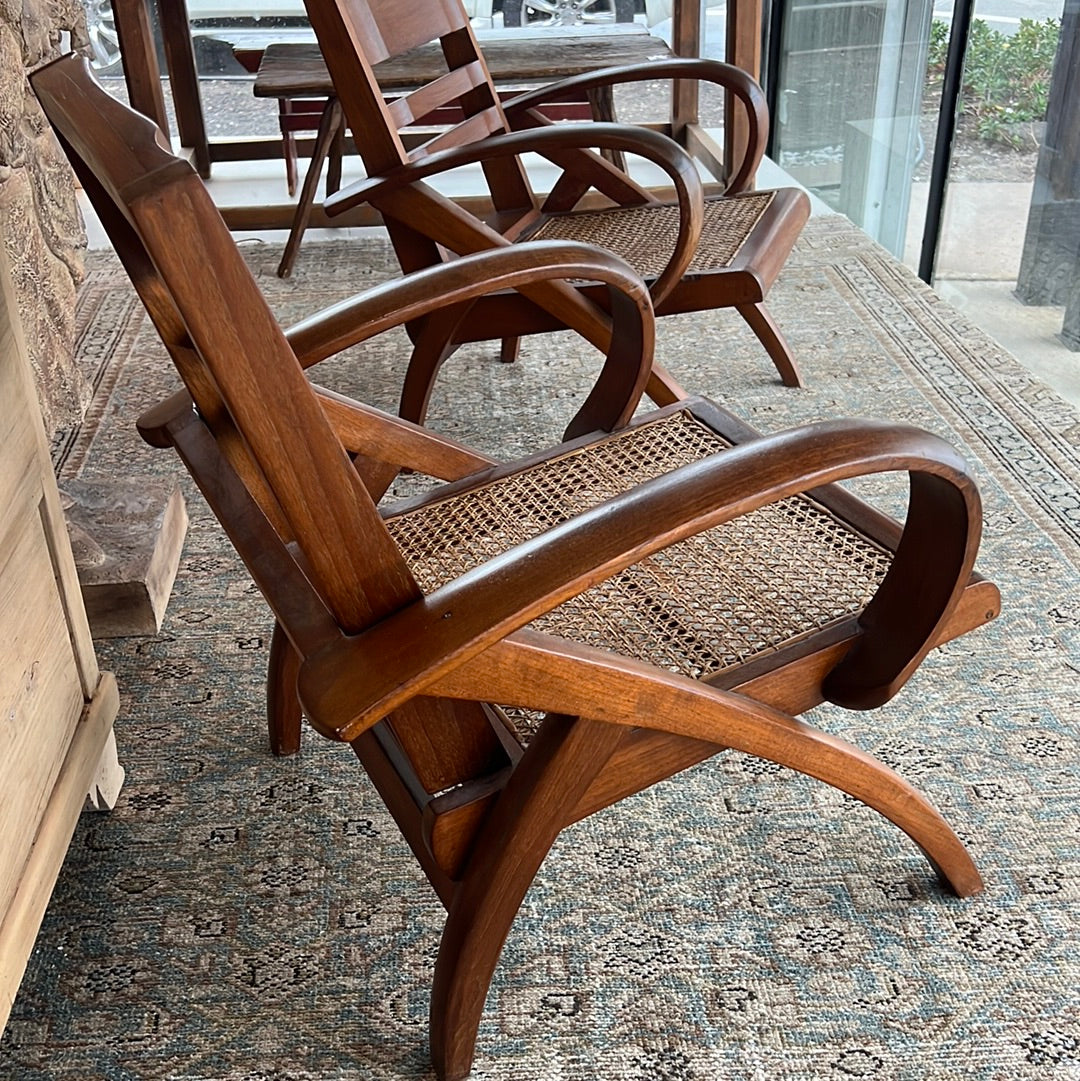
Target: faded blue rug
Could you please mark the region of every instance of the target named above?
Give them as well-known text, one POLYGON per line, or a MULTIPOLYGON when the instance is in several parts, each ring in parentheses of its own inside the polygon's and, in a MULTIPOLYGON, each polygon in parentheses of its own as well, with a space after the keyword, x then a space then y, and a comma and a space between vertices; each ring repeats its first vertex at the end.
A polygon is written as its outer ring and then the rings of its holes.
MULTIPOLYGON (((891 705, 865 716, 822 709, 813 719, 886 760, 924 789, 968 842, 988 884, 985 895, 961 902, 942 893, 920 853, 886 821, 835 791, 751 757, 725 754, 565 832, 545 864, 512 931, 486 1006, 474 1078, 523 1081, 846 1081, 1080 1079, 1080 418, 911 275, 839 218, 812 221, 770 304, 800 357, 808 390, 782 389, 767 358, 731 312, 663 321, 657 355, 690 387, 724 402, 767 431, 826 416, 874 415, 922 424, 965 448, 980 478, 987 514, 980 569, 1001 585, 1006 613, 998 622, 937 652, 891 705)), ((0 1049, 0 1076, 17 1081, 168 1078, 190 1081, 293 1081, 427 1078, 427 996, 443 913, 350 751, 307 734, 300 758, 277 762, 265 750, 261 693, 271 620, 214 521, 192 493, 192 526, 166 623, 158 637, 101 642, 102 663, 117 672, 124 700, 116 731, 128 779, 114 813, 83 816, 0 1049)), ((176 383, 114 259, 94 254, 80 302, 81 355, 97 395, 85 425, 54 445, 64 474, 178 475, 174 457, 142 446, 131 422, 176 383)), ((461 352, 446 365, 432 425, 510 455, 555 439, 596 364, 567 334, 526 341, 518 365, 499 365, 488 346, 461 352)), ((285 322, 395 272, 379 238, 306 246, 291 282, 274 278, 277 250, 252 246, 249 259, 285 322)), ((337 364, 333 384, 379 404, 393 404, 406 353, 398 337, 337 364)), ((888 503, 898 494, 878 483, 873 492, 888 503)))

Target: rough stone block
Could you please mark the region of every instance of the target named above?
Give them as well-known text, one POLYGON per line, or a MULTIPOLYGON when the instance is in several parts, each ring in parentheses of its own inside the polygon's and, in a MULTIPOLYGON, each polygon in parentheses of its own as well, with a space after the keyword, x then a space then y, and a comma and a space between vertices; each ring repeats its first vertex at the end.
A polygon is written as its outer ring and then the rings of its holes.
POLYGON ((129 477, 123 481, 79 479, 62 483, 61 492, 82 592, 92 634, 96 638, 157 634, 175 578, 188 521, 185 504, 178 486, 129 477))

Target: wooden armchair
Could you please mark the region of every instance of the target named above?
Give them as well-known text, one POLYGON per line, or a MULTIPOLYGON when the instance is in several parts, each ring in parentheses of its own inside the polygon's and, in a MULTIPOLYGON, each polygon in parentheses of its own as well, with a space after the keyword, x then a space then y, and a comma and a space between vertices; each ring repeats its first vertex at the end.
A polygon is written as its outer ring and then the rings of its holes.
POLYGON ((763 438, 703 398, 679 402, 625 425, 650 375, 652 336, 648 292, 630 267, 609 254, 562 242, 481 252, 383 285, 282 332, 196 174, 156 142, 157 129, 97 88, 85 61, 70 56, 35 72, 31 81, 186 385, 139 422, 148 442, 176 448, 277 617, 267 686, 272 740, 279 754, 298 748, 301 707, 317 733, 352 744, 448 912, 431 998, 431 1055, 442 1079, 467 1076, 485 993, 518 905, 551 844, 566 825, 728 747, 751 752, 823 780, 874 807, 909 835, 958 895, 980 890, 979 873, 948 824, 911 785, 878 761, 795 717, 826 698, 855 709, 875 708, 891 698, 933 646, 996 615, 998 590, 971 573, 980 531, 980 498, 959 457, 935 436, 907 427, 863 421, 826 421, 763 438), (435 317, 493 291, 582 278, 604 284, 614 328, 598 382, 572 424, 568 442, 521 461, 497 464, 466 446, 310 384, 303 368, 396 325, 435 317), (885 470, 910 475, 910 507, 903 529, 833 483, 885 470), (401 466, 443 479, 433 492, 379 512, 375 504, 401 466))
MULTIPOLYGON (((809 214, 809 200, 798 190, 750 191, 767 137, 768 117, 763 94, 755 81, 741 70, 713 60, 673 59, 595 71, 565 79, 501 103, 467 17, 456 0, 368 0, 304 0, 349 127, 356 133, 368 178, 327 197, 324 207, 333 216, 366 201, 382 213, 403 271, 408 273, 460 255, 531 239, 581 240, 624 256, 647 280, 657 316, 731 306, 743 316, 771 356, 786 386, 801 385, 790 349, 763 303, 809 214), (538 111, 539 104, 654 80, 698 80, 718 84, 748 117, 749 146, 721 194, 705 196, 694 162, 674 140, 660 132, 616 124, 554 124, 538 111), (438 38, 446 61, 446 73, 388 105, 379 89, 377 64, 438 38), (493 211, 484 221, 463 210, 429 183, 451 169, 482 164, 493 211), (593 149, 640 154, 669 174, 675 200, 663 202, 593 149), (410 151, 399 131, 446 104, 460 107, 467 119, 410 151), (539 153, 563 172, 542 203, 531 190, 521 156, 539 153)), ((542 282, 523 289, 520 297, 494 296, 409 327, 415 348, 402 394, 401 415, 420 423, 438 368, 461 342, 502 338, 504 360, 514 359, 518 336, 567 326, 568 312, 588 310, 587 337, 603 350, 611 323, 603 308, 605 291, 587 283, 542 282)), ((687 397, 671 374, 656 365, 647 392, 660 405, 687 397)))

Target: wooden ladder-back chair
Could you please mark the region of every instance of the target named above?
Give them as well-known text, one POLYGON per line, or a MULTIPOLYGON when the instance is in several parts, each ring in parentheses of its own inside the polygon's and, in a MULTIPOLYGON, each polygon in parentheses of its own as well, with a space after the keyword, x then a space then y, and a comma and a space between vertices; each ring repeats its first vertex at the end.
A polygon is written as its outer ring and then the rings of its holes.
MULTIPOLYGON (((346 118, 356 138, 368 178, 327 197, 324 206, 330 216, 366 202, 382 213, 403 271, 409 273, 452 257, 530 239, 580 240, 624 256, 647 280, 657 316, 733 306, 747 321, 772 358, 785 384, 798 387, 801 381, 789 348, 763 303, 809 214, 809 200, 799 190, 750 191, 767 137, 768 117, 762 90, 744 71, 713 60, 675 59, 604 69, 562 80, 501 103, 474 34, 458 0, 304 0, 346 118), (693 160, 674 140, 654 130, 617 124, 555 124, 537 111, 540 104, 624 84, 673 79, 706 81, 721 86, 747 115, 748 147, 721 195, 706 196, 693 160), (446 73, 388 105, 378 85, 378 63, 438 39, 446 64, 446 73), (485 221, 465 211, 428 182, 449 170, 481 163, 493 210, 485 221), (637 154, 656 163, 669 175, 676 199, 663 202, 591 148, 637 154), (457 105, 467 118, 410 151, 399 132, 439 106, 457 105), (531 189, 520 156, 537 152, 563 171, 542 203, 531 189), (593 189, 603 197, 593 209, 581 201, 593 189)), ((410 328, 415 350, 402 394, 401 415, 420 423, 439 366, 461 342, 502 338, 504 359, 513 359, 520 335, 559 328, 568 312, 587 304, 593 309, 587 337, 605 349, 611 323, 602 310, 604 291, 584 283, 531 284, 517 299, 497 296, 410 328)), ((670 373, 656 366, 647 393, 659 405, 687 397, 670 373)))
POLYGON ((875 808, 913 838, 956 894, 979 891, 980 875, 952 829, 911 785, 868 754, 795 718, 826 698, 858 710, 880 706, 898 690, 932 647, 995 616, 998 590, 971 572, 981 527, 979 496, 959 457, 938 438, 913 428, 865 421, 826 421, 763 438, 703 398, 679 402, 625 424, 650 374, 651 334, 648 292, 630 268, 610 254, 571 244, 537 244, 479 253, 373 289, 282 332, 196 174, 157 142, 158 129, 99 89, 84 61, 70 56, 33 73, 32 84, 184 380, 185 388, 141 419, 140 429, 151 444, 176 448, 277 617, 267 685, 272 741, 279 754, 298 749, 301 706, 316 732, 352 745, 448 911, 431 994, 431 1053, 440 1078, 467 1076, 486 991, 515 912, 550 846, 565 826, 727 748, 750 752, 821 779, 875 808), (461 444, 310 384, 303 368, 345 347, 500 289, 585 278, 608 284, 615 328, 601 374, 567 442, 522 461, 497 463, 461 444), (903 529, 834 483, 887 470, 909 474, 910 504, 903 529), (447 483, 381 513, 375 504, 401 466, 427 473, 447 483))

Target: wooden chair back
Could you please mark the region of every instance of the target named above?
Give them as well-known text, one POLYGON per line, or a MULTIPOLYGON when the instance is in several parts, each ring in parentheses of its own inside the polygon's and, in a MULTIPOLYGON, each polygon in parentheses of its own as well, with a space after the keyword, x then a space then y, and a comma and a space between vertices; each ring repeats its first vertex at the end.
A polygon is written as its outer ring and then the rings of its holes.
POLYGON ((32 78, 33 86, 194 401, 231 466, 243 479, 285 545, 296 544, 305 574, 336 624, 345 631, 360 629, 419 595, 419 590, 313 392, 300 365, 197 174, 158 143, 156 127, 94 87, 87 64, 72 57, 41 69, 32 78), (177 220, 197 221, 196 227, 178 234, 177 220))
MULTIPOLYGON (((30 81, 199 411, 197 434, 175 444, 272 608, 290 647, 300 660, 339 637, 359 631, 421 596, 420 590, 215 206, 192 167, 166 150, 157 126, 117 102, 98 86, 85 60, 71 55, 35 72, 30 81), (177 222, 198 223, 178 233, 177 222)), ((430 833, 439 830, 453 838, 475 825, 475 811, 451 805, 442 821, 425 809, 433 795, 509 768, 506 734, 489 710, 476 701, 417 700, 398 710, 354 745, 436 888, 443 895, 466 839, 448 841, 442 862, 432 857, 430 833)), ((359 415, 351 423, 377 426, 385 422, 359 415)))
MULTIPOLYGON (((348 118, 367 117, 367 122, 353 129, 364 132, 357 145, 370 174, 381 174, 400 164, 442 149, 457 146, 508 130, 500 98, 460 0, 433 0, 404 4, 396 0, 332 0, 310 4, 309 15, 334 78, 338 95, 348 118), (391 101, 386 101, 377 81, 376 66, 382 61, 400 56, 438 39, 446 65, 445 72, 391 101), (450 106, 459 111, 465 119, 412 150, 407 149, 399 133, 440 109, 450 106)), ((531 197, 521 169, 504 170, 512 180, 504 192, 527 202, 531 197)))
MULTIPOLYGON (((369 175, 384 175, 398 166, 438 151, 460 146, 509 130, 495 85, 460 0, 418 0, 405 4, 397 0, 320 0, 306 6, 350 128, 358 134, 356 144, 369 175), (388 103, 377 81, 376 67, 381 61, 402 55, 438 38, 446 64, 446 72, 388 103), (439 110, 458 110, 465 118, 409 150, 400 133, 439 110)), ((506 157, 482 164, 494 209, 515 219, 533 213, 536 203, 521 163, 516 157, 506 157)), ((443 258, 434 242, 399 219, 388 219, 386 223, 405 273, 437 263, 443 258)))

